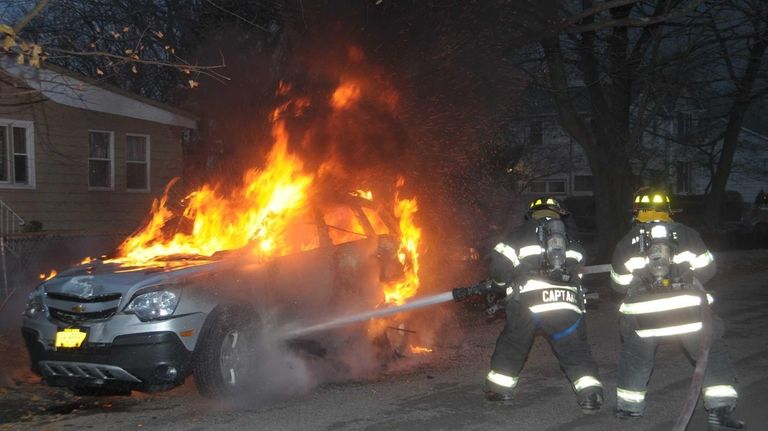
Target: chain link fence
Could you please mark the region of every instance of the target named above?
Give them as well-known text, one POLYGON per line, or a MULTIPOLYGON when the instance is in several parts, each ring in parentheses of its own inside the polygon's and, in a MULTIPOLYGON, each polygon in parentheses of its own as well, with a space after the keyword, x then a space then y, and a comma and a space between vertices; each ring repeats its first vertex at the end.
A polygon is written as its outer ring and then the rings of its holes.
POLYGON ((50 275, 52 269, 59 272, 81 261, 86 257, 98 257, 112 252, 129 233, 123 232, 106 232, 102 233, 84 232, 42 232, 38 233, 23 233, 0 236, 0 313, 13 294, 26 294, 40 281, 40 274, 50 275))

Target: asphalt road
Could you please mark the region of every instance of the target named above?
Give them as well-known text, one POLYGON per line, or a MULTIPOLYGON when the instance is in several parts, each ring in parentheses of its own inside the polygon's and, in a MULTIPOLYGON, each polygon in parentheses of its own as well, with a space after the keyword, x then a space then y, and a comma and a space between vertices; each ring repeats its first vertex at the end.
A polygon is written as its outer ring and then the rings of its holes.
MULTIPOLYGON (((605 299, 588 316, 589 337, 606 387, 606 406, 598 415, 584 416, 578 408, 572 392, 545 339, 538 337, 523 371, 514 403, 504 405, 488 402, 482 397, 482 384, 494 343, 503 322, 488 322, 480 312, 455 303, 440 306, 455 315, 448 329, 459 336, 438 345, 432 354, 400 361, 396 366, 371 378, 323 384, 304 394, 268 401, 244 398, 236 406, 203 400, 196 394, 193 382, 160 394, 138 394, 131 397, 74 397, 63 391, 46 388, 28 373, 17 371, 0 391, 0 429, 34 429, 57 430, 82 429, 115 430, 124 429, 203 430, 508 430, 670 430, 676 419, 686 396, 693 366, 676 343, 659 347, 656 369, 650 382, 646 417, 621 422, 610 414, 615 401, 616 368, 619 345, 617 330, 617 304, 605 299)), ((768 411, 764 403, 768 380, 768 250, 718 254, 719 274, 708 287, 716 291, 716 311, 726 322, 726 339, 739 379, 740 401, 736 416, 747 421, 751 430, 768 430, 768 411)), ((704 412, 699 404, 688 430, 706 430, 704 412)), ((16 342, 11 338, 5 341, 6 349, 16 349, 16 342)))

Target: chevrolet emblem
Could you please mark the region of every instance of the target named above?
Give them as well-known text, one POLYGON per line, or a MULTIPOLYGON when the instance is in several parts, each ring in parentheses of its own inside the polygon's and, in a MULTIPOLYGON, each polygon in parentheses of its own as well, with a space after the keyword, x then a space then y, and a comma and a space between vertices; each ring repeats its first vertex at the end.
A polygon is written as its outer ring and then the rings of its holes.
POLYGON ((86 307, 84 305, 80 304, 77 305, 71 308, 71 310, 78 313, 82 313, 86 311, 86 307))

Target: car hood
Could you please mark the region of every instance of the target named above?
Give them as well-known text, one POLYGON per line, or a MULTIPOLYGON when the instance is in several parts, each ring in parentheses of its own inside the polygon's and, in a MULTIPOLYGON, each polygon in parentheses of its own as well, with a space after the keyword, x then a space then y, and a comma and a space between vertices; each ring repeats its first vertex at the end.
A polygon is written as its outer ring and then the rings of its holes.
POLYGON ((214 271, 224 265, 225 261, 180 260, 165 262, 163 267, 126 267, 113 263, 106 263, 99 261, 77 266, 64 271, 53 278, 43 283, 43 288, 46 293, 56 293, 68 296, 88 299, 109 296, 120 294, 124 296, 146 287, 162 284, 174 283, 199 273, 214 271))

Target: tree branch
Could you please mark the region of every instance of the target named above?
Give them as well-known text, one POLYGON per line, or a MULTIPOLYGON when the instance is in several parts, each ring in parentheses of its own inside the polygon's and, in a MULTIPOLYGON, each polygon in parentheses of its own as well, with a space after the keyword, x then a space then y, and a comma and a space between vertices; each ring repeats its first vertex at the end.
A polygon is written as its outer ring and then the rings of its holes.
POLYGON ((692 3, 686 8, 671 12, 667 14, 654 17, 628 18, 612 19, 585 25, 581 25, 560 29, 565 33, 579 33, 593 31, 597 31, 608 28, 623 27, 644 27, 657 24, 682 17, 688 14, 706 0, 692 0, 692 3))
POLYGON ((49 0, 40 0, 31 11, 26 14, 13 28, 15 33, 18 34, 26 27, 28 23, 44 9, 47 4, 49 0))

